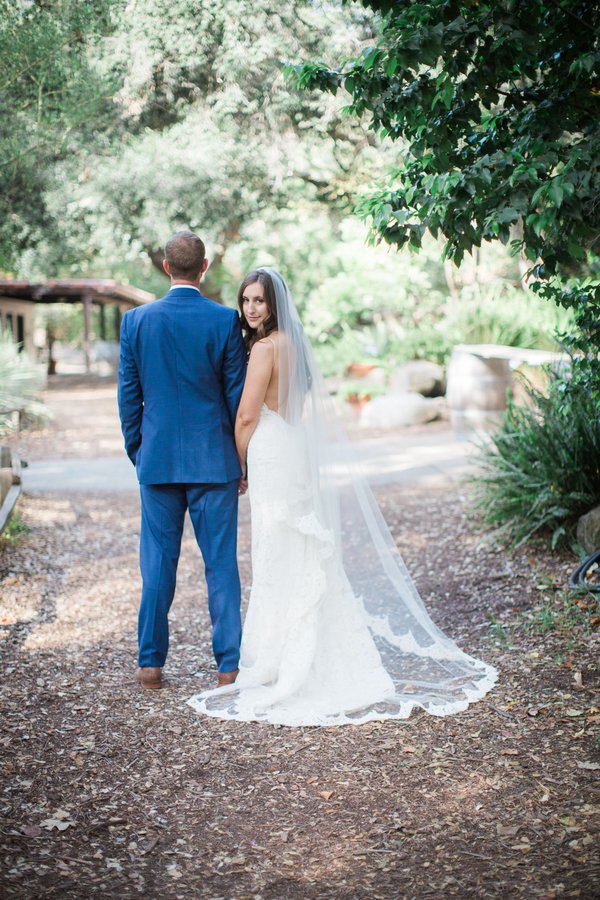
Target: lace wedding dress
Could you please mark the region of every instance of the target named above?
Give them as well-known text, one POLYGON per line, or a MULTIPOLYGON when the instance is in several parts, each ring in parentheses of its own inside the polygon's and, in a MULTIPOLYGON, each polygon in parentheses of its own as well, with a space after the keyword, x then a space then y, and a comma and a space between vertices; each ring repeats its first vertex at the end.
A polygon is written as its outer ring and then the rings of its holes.
POLYGON ((328 399, 283 280, 274 270, 268 270, 276 287, 279 327, 293 351, 280 360, 280 374, 288 366, 285 397, 280 397, 280 413, 264 406, 248 449, 249 496, 251 505, 253 583, 243 631, 239 677, 234 685, 203 692, 187 701, 199 712, 220 718, 294 726, 329 726, 408 716, 416 706, 438 716, 457 713, 485 694, 498 678, 494 668, 467 655, 430 620, 366 483, 342 458, 347 448, 320 407, 328 399))

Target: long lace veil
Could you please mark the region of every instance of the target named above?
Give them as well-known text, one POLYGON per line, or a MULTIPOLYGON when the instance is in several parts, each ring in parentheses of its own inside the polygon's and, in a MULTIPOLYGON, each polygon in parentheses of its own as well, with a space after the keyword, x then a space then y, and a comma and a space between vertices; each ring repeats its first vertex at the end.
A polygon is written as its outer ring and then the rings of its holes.
POLYGON ((309 505, 315 507, 321 525, 334 537, 340 559, 355 596, 360 599, 373 637, 385 667, 395 686, 395 696, 357 714, 356 720, 408 716, 415 705, 437 715, 447 715, 465 709, 469 703, 482 697, 496 681, 497 673, 493 667, 466 654, 432 622, 422 602, 369 487, 358 466, 353 448, 343 431, 327 388, 316 363, 285 280, 273 268, 262 268, 270 277, 275 289, 279 335, 279 414, 291 425, 303 430, 310 461, 309 505))

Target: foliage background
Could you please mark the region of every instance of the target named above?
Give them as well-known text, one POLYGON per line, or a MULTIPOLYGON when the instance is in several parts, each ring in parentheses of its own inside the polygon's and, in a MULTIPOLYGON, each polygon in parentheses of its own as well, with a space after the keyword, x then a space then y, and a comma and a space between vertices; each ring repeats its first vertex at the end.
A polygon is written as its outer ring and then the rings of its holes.
MULTIPOLYGON (((349 116, 341 98, 314 90, 297 90, 282 76, 285 61, 317 57, 332 68, 339 59, 363 60, 365 72, 377 73, 371 48, 389 32, 379 12, 359 4, 293 2, 276 12, 268 2, 171 0, 55 0, 51 5, 1 0, 0 45, 8 76, 0 87, 0 104, 13 113, 0 126, 2 197, 0 212, 0 270, 33 280, 54 276, 110 276, 162 294, 167 284, 160 270, 164 237, 181 226, 197 229, 205 236, 212 260, 205 291, 211 296, 232 303, 242 275, 261 261, 276 264, 287 274, 326 372, 339 372, 356 357, 376 358, 387 364, 421 355, 445 361, 453 343, 467 340, 549 346, 555 325, 567 328, 570 320, 553 306, 525 297, 521 282, 523 267, 504 250, 474 247, 459 271, 442 259, 440 241, 428 240, 419 256, 399 255, 365 243, 366 230, 353 213, 369 184, 407 164, 406 146, 382 139, 359 107, 349 116)), ((362 205, 362 214, 372 215, 375 192, 362 205)))
POLYGON ((370 220, 374 237, 396 247, 420 248, 425 232, 443 240, 445 257, 460 264, 466 253, 488 241, 500 241, 522 256, 530 266, 534 290, 575 312, 578 328, 570 335, 570 345, 586 357, 579 368, 596 400, 600 399, 600 258, 600 6, 592 0, 498 0, 474 3, 469 0, 369 0, 368 6, 384 13, 377 39, 357 56, 341 59, 334 68, 317 59, 289 70, 300 86, 335 93, 342 87, 349 96, 348 117, 367 118, 369 131, 401 145, 401 158, 387 179, 362 200, 361 210, 370 220))

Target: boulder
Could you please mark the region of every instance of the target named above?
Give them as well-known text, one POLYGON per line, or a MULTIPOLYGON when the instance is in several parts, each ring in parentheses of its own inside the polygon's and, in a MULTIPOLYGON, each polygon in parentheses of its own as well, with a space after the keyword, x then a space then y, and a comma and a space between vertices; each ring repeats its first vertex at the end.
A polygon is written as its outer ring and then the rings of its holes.
POLYGON ((443 395, 445 390, 445 376, 443 367, 435 363, 425 360, 414 360, 398 366, 392 373, 390 379, 390 387, 391 393, 400 394, 415 392, 427 397, 443 395))
POLYGON ((580 517, 577 526, 577 540, 589 555, 600 549, 600 506, 597 506, 586 514, 580 517))
POLYGON ((422 424, 433 420, 439 417, 440 411, 438 399, 429 399, 416 392, 406 392, 386 395, 374 398, 364 406, 360 414, 359 423, 360 427, 368 428, 389 429, 409 425, 422 424))

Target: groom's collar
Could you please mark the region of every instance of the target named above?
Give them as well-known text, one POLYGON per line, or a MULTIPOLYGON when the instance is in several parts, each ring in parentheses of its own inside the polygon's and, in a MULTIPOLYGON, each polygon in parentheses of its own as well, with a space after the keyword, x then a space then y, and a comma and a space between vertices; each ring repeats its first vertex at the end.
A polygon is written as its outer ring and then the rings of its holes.
POLYGON ((171 286, 169 293, 176 290, 191 290, 195 291, 200 294, 202 293, 197 286, 189 284, 175 284, 171 286))

